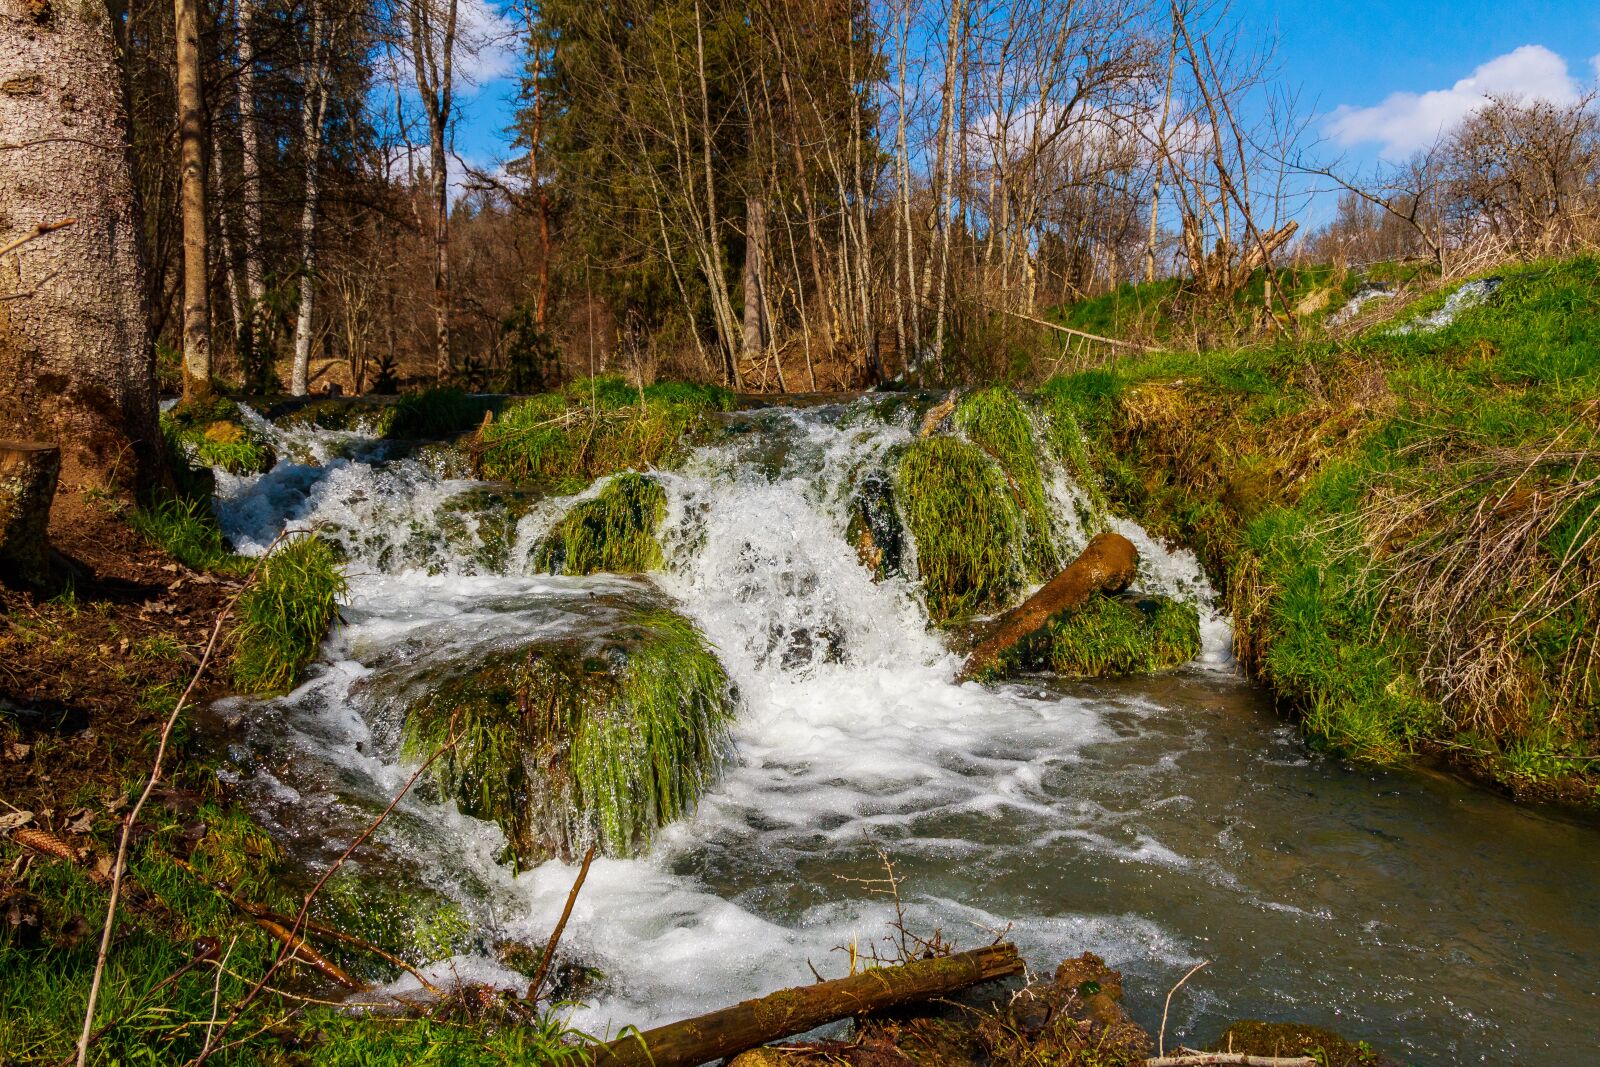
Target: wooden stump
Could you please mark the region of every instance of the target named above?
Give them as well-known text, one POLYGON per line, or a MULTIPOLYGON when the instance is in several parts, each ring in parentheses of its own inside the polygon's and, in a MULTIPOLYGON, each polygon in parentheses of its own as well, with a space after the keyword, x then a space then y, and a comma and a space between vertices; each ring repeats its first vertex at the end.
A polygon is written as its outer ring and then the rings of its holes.
POLYGON ((0 582, 37 586, 47 583, 49 572, 48 520, 60 470, 60 451, 56 445, 35 442, 0 440, 0 582))
POLYGON ((969 656, 959 676, 959 681, 976 677, 1016 644, 1041 629, 1053 616, 1081 608, 1094 593, 1117 593, 1127 588, 1137 574, 1138 551, 1127 538, 1115 533, 1103 533, 1094 537, 1079 557, 1026 601, 1001 617, 988 635, 969 656))

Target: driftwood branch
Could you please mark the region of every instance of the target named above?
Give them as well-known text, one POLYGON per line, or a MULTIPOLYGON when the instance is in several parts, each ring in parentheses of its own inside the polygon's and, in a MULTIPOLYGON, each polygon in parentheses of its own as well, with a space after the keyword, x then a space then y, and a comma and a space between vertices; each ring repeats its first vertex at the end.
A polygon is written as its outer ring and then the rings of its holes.
POLYGON ((1160 353, 1162 349, 1124 340, 1116 339, 1069 327, 1020 312, 985 303, 981 305, 989 310, 1012 316, 1021 320, 1061 333, 1117 347, 1148 353, 1160 353))
POLYGON ((47 223, 39 223, 27 231, 23 235, 0 247, 0 257, 10 253, 36 239, 50 233, 76 224, 77 218, 68 218, 47 223))
POLYGON ((579 893, 585 881, 597 848, 596 844, 591 844, 584 857, 579 871, 569 893, 562 912, 547 943, 537 969, 527 990, 526 999, 530 1002, 535 1002, 552 963, 553 957, 572 911, 579 893))
POLYGON ((1208 1067, 1212 1065, 1241 1065, 1245 1067, 1319 1067, 1320 1060, 1312 1056, 1292 1057, 1280 1057, 1221 1052, 1197 1053, 1181 1050, 1172 1056, 1160 1056, 1144 1060, 1144 1067, 1208 1067))
POLYGON ((954 993, 977 984, 1022 973, 1023 963, 1012 944, 1003 943, 976 950, 892 967, 877 968, 845 978, 788 989, 701 1016, 620 1038, 593 1050, 591 1062, 598 1067, 688 1067, 737 1054, 770 1041, 800 1033, 832 1021, 954 993))

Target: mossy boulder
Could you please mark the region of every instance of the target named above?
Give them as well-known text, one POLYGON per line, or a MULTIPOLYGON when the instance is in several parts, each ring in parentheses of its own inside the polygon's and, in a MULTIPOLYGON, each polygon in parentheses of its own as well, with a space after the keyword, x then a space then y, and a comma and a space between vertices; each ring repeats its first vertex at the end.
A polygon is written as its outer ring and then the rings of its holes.
POLYGON ((715 774, 727 745, 735 701, 727 676, 693 625, 666 610, 641 610, 580 637, 540 640, 499 650, 441 669, 423 680, 429 691, 408 706, 401 747, 408 758, 423 759, 458 738, 430 767, 432 780, 468 814, 496 822, 505 833, 511 858, 521 866, 553 856, 570 857, 594 841, 609 855, 626 856, 646 849, 656 830, 689 811, 715 774))
POLYGON ((1200 648, 1198 609, 1194 604, 1156 596, 1132 595, 1112 596, 1094 595, 1081 609, 1056 615, 1045 626, 1002 655, 989 673, 995 675, 1033 671, 1050 672, 1075 679, 1153 673, 1177 667, 1195 658, 1200 648))
POLYGON ((1353 1043, 1325 1028, 1294 1023, 1274 1023, 1255 1020, 1241 1020, 1230 1025, 1210 1047, 1213 1051, 1225 1051, 1263 1057, 1287 1057, 1310 1056, 1326 1067, 1386 1067, 1394 1062, 1362 1042, 1353 1043))
POLYGON ((681 458, 707 412, 732 410, 733 395, 717 387, 665 382, 638 389, 615 377, 600 377, 571 383, 561 390, 530 397, 507 406, 496 418, 482 425, 474 441, 478 475, 520 484, 534 483, 556 492, 578 492, 597 478, 622 471, 668 466, 681 458))
MULTIPOLYGON (((356 937, 417 968, 468 950, 473 944, 473 926, 459 905, 443 895, 397 873, 389 878, 382 872, 349 865, 323 887, 314 900, 308 917, 312 923, 356 937)), ((332 958, 348 973, 365 981, 386 982, 401 976, 402 969, 368 951, 323 939, 332 958)))
POLYGON ((663 564, 662 550, 655 534, 666 512, 667 496, 658 479, 630 471, 612 478, 593 499, 577 502, 536 548, 534 567, 553 574, 584 575, 600 572, 637 573, 660 569, 663 564))
POLYGON ((896 471, 895 490, 898 507, 915 542, 918 576, 922 584, 931 620, 943 622, 1002 610, 1029 578, 1019 549, 1024 521, 1001 466, 977 446, 954 437, 930 437, 913 442, 902 454, 896 471))
POLYGON ((1050 508, 1044 489, 1043 465, 1034 433, 1034 415, 1016 394, 1004 386, 995 386, 967 396, 957 405, 952 421, 965 437, 995 460, 1004 473, 1021 517, 1022 555, 1028 574, 1035 578, 1054 573, 1062 565, 1053 538, 1050 508))
POLYGON ((271 469, 277 459, 268 443, 245 424, 239 406, 232 400, 220 396, 208 401, 180 404, 160 416, 161 427, 173 449, 210 468, 219 468, 236 475, 259 474, 271 469))

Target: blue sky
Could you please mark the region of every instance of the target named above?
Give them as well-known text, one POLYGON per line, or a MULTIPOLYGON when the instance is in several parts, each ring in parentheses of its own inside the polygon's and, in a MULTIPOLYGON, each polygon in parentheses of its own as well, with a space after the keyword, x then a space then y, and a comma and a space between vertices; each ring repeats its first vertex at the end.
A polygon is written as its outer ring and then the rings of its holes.
MULTIPOLYGON (((1312 129, 1327 139, 1326 152, 1343 155, 1348 166, 1369 166, 1382 157, 1404 157, 1491 90, 1567 98, 1594 84, 1600 52, 1600 0, 1405 2, 1378 0, 1332 3, 1327 0, 1234 0, 1234 12, 1250 30, 1275 36, 1280 77, 1301 93, 1300 104, 1317 115, 1312 129)), ((476 166, 490 166, 509 152, 506 129, 512 118, 516 60, 508 50, 490 46, 476 64, 479 85, 461 93, 455 150, 476 166)), ((463 6, 477 7, 487 34, 495 20, 485 10, 494 0, 466 0, 463 6)))

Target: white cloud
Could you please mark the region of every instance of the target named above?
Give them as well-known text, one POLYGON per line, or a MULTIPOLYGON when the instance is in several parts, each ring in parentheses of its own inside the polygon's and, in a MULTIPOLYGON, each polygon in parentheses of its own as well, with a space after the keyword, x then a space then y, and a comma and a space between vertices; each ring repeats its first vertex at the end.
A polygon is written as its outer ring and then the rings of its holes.
POLYGON ((516 72, 521 52, 521 28, 487 0, 458 0, 458 49, 455 64, 467 91, 516 72))
MULTIPOLYGON (((1431 144, 1443 133, 1485 102, 1491 93, 1569 103, 1577 98, 1581 88, 1562 57, 1541 45, 1526 45, 1484 63, 1449 88, 1422 93, 1396 92, 1374 107, 1360 108, 1342 105, 1330 115, 1326 129, 1343 146, 1367 142, 1381 143, 1380 154, 1387 158, 1401 157, 1431 144)), ((1600 73, 1600 55, 1592 61, 1600 73)))
POLYGON ((1590 58, 1590 64, 1594 71, 1597 80, 1600 80, 1600 53, 1590 58))

